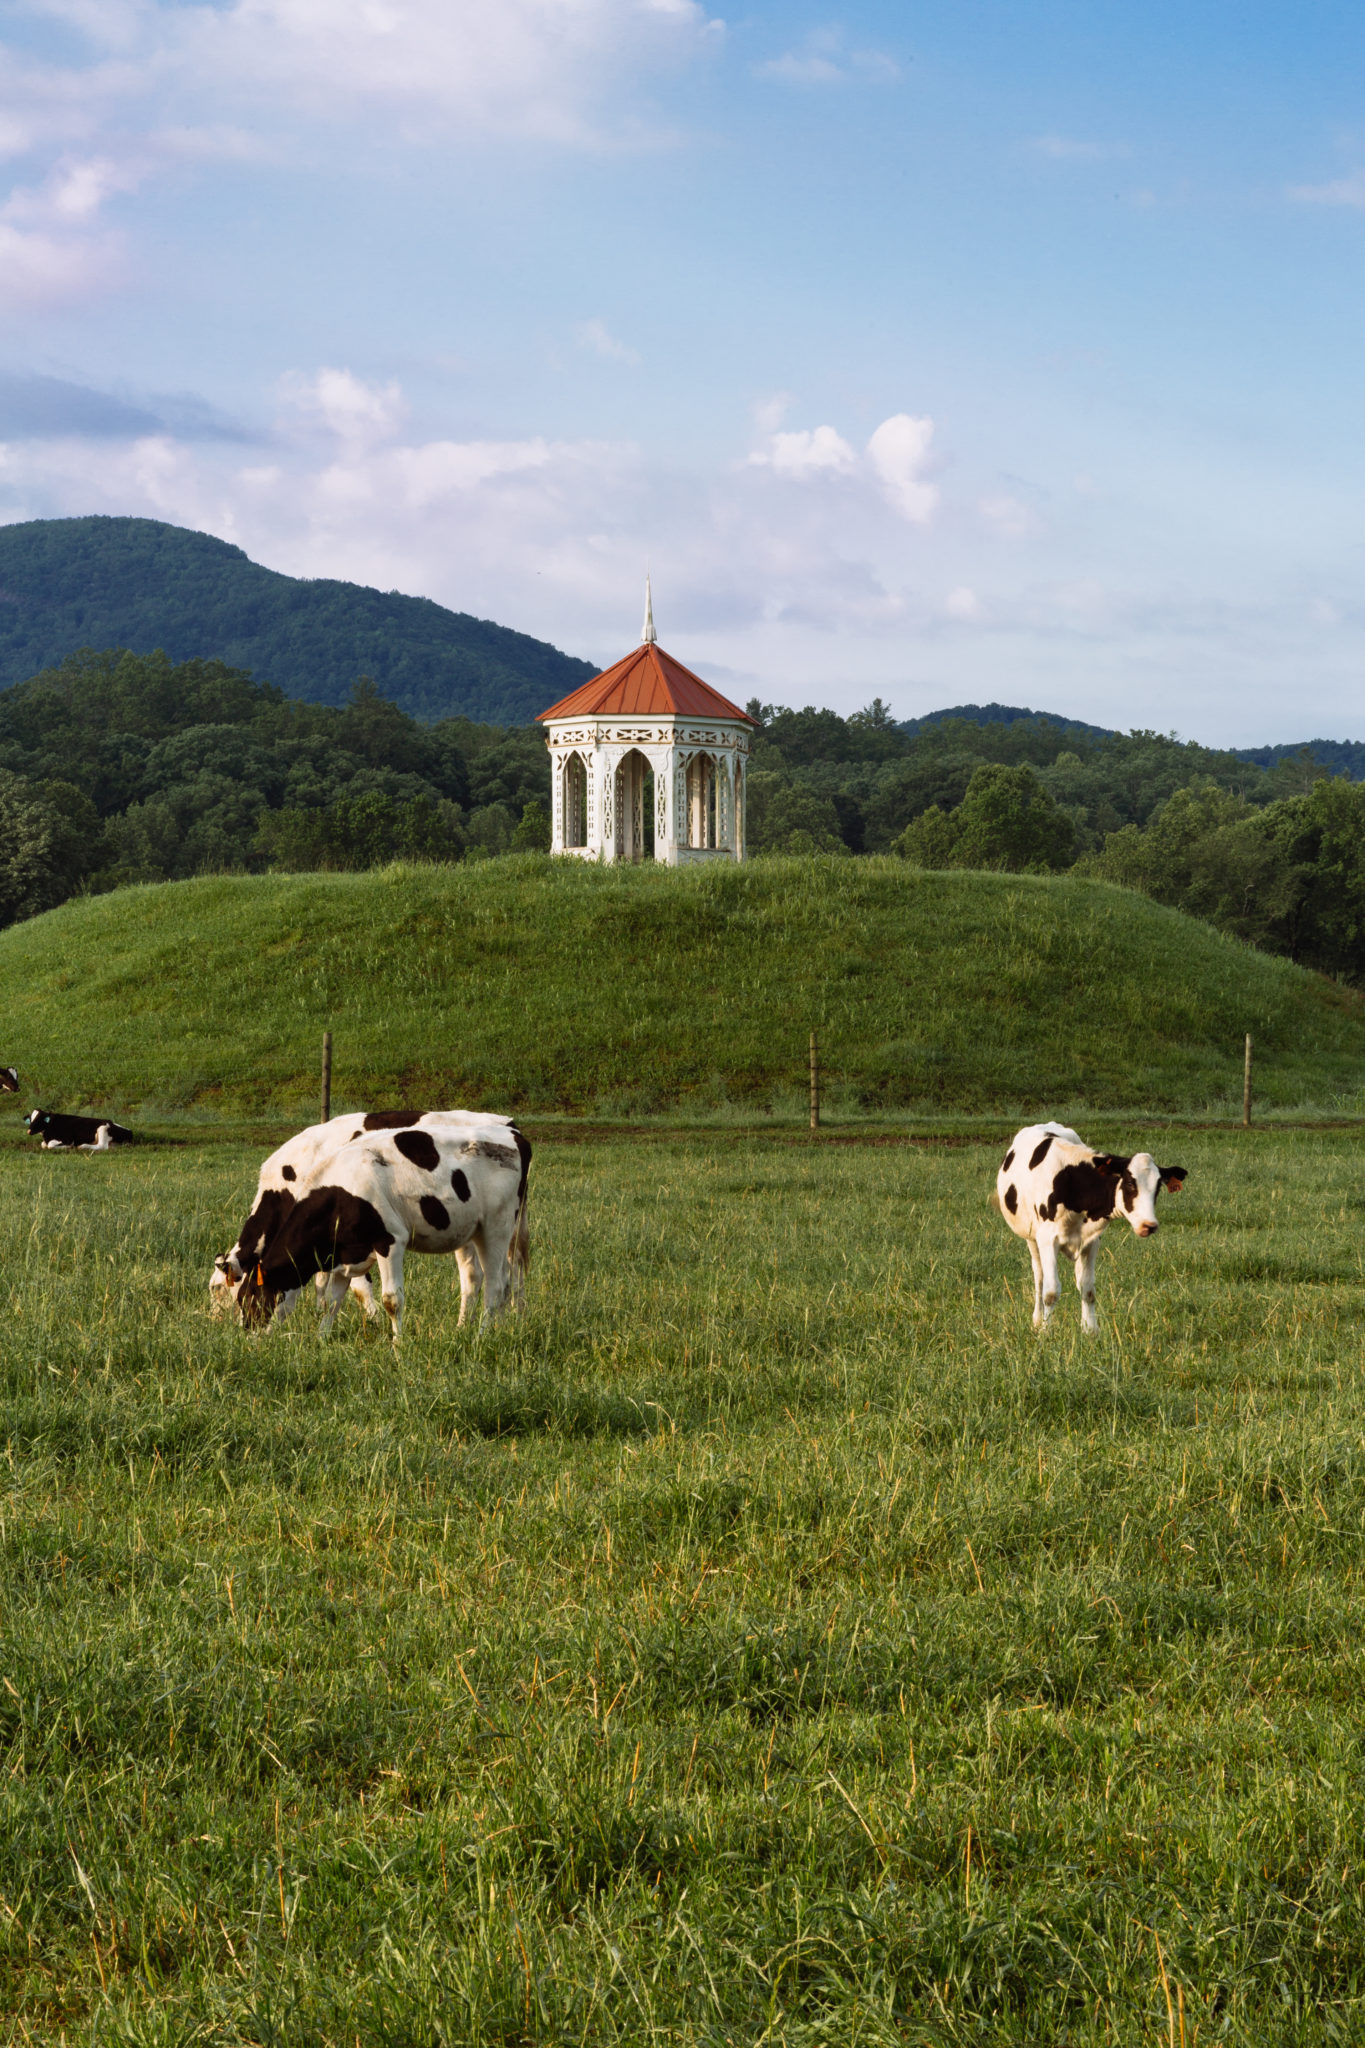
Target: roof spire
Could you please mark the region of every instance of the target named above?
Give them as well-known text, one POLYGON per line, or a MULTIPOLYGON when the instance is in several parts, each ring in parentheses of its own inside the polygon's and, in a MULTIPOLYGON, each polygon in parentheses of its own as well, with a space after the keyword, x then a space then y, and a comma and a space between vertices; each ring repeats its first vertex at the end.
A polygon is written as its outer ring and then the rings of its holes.
POLYGON ((652 597, 650 576, 647 571, 645 610, 641 641, 642 645, 657 643, 657 635, 654 624, 652 610, 652 597))

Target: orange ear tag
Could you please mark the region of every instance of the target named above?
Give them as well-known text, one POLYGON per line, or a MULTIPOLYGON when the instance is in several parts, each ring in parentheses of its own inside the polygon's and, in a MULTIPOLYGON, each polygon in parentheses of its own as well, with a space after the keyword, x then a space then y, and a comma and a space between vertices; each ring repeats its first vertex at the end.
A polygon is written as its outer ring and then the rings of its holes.
POLYGON ((255 1282, 258 1287, 263 1287, 264 1283, 263 1270, 262 1264, 258 1263, 255 1278, 255 1282))

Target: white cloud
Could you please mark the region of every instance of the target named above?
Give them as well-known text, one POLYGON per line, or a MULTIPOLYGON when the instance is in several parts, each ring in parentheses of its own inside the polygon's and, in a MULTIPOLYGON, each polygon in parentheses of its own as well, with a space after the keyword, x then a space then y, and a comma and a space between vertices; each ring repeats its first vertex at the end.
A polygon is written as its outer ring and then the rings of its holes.
POLYGON ((382 386, 367 384, 348 370, 325 367, 307 377, 292 375, 282 380, 281 391, 286 403, 346 442, 360 446, 391 438, 407 410, 400 388, 395 381, 382 386))
POLYGON ((979 508, 982 519, 989 528, 1004 537, 1014 539, 1024 538, 1038 531, 1040 521, 1034 507, 1018 497, 1004 491, 982 499, 979 508))
POLYGON ((949 618, 958 622, 969 623, 977 620, 981 614, 981 603, 975 591, 967 586, 960 586, 949 591, 944 608, 949 618))
POLYGON ((855 79, 891 82, 901 77, 900 66, 886 53, 870 49, 847 49, 845 33, 836 27, 812 31, 799 46, 754 66, 755 75, 798 87, 815 87, 839 84, 855 79))
POLYGON ((1305 184, 1289 188, 1289 197, 1299 203, 1361 209, 1365 209, 1365 170, 1358 170, 1337 179, 1320 184, 1305 184))
POLYGON ((577 339, 583 348, 604 358, 627 365, 637 365, 640 360, 639 354, 612 334, 602 318, 594 318, 578 326, 577 339))
POLYGON ((868 443, 868 454, 881 483, 887 500, 901 517, 915 524, 928 524, 937 505, 938 489, 922 475, 928 461, 934 429, 932 419, 899 413, 888 418, 875 430, 868 443))
POLYGON ((0 216, 0 313, 12 315, 20 312, 71 303, 110 286, 117 272, 117 251, 111 243, 96 244, 88 240, 19 227, 0 216))
POLYGON ((793 393, 779 390, 755 401, 751 409, 754 426, 761 435, 769 436, 777 432, 789 412, 793 399, 793 393))
POLYGON ((799 430, 774 433, 770 438, 768 447, 751 455, 749 465, 771 468, 777 475, 798 480, 829 474, 848 474, 856 468, 857 460, 854 450, 832 426, 822 425, 812 430, 799 430))

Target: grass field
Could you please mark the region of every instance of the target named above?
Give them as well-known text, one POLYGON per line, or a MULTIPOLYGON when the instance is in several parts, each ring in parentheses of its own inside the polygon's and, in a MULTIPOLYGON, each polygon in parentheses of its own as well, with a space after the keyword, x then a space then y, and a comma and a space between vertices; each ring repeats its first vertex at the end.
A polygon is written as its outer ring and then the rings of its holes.
POLYGON ((336 1035, 336 1108, 415 1100, 612 1116, 786 1113, 797 1107, 811 1029, 818 1030, 833 1108, 842 1116, 1031 1111, 1039 1101, 1069 1118, 1091 1106, 1225 1115, 1240 1110, 1243 1034, 1255 1037, 1258 1098, 1263 1106, 1365 1109, 1365 998, 1111 885, 1066 877, 921 873, 894 859, 769 860, 709 870, 609 869, 531 857, 446 868, 398 868, 365 874, 209 878, 85 899, 0 933, 0 977, 7 992, 0 1063, 18 1063, 32 1103, 123 1112, 294 1113, 315 1103, 321 1032, 336 1035))
POLYGON ((12 2040, 150 2044, 877 2043, 1311 2043, 1365 2039, 1364 1398, 1361 1382, 1362 1214, 1356 1141, 1340 1133, 1183 1133, 1164 1146, 1192 1175, 1149 1245, 1111 1233, 1099 1263, 1101 1338, 1083 1344, 1073 1292, 1042 1343, 1028 1330, 1028 1258, 986 1206, 996 1145, 834 1146, 692 1138, 539 1148, 533 1176, 535 1256, 525 1317, 486 1335, 455 1331, 451 1266, 414 1260, 402 1360, 349 1309, 329 1347, 304 1318, 259 1341, 206 1319, 206 1267, 239 1222, 260 1153, 224 1143, 93 1159, 5 1153, 0 1198, 5 1333, 0 1471, 0 1993, 12 2040))

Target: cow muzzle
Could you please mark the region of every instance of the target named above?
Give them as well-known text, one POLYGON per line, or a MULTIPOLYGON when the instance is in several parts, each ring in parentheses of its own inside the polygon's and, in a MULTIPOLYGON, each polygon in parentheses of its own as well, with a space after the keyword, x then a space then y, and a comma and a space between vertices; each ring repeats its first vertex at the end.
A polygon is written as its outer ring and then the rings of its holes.
POLYGON ((1149 1238, 1157 1233, 1159 1226, 1156 1221, 1138 1223, 1135 1227, 1136 1233, 1140 1238, 1149 1238))

